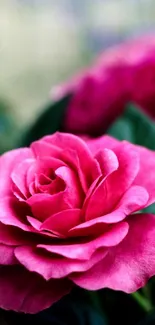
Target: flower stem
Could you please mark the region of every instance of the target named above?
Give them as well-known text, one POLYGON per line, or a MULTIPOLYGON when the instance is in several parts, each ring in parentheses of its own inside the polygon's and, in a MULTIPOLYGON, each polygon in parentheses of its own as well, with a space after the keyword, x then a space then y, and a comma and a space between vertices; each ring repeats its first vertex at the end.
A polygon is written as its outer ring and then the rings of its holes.
POLYGON ((147 312, 151 311, 153 308, 153 306, 150 300, 149 300, 143 296, 138 292, 136 292, 132 294, 132 296, 143 309, 144 310, 147 312))
POLYGON ((105 317, 103 309, 99 295, 97 291, 88 291, 89 297, 91 303, 94 307, 100 314, 105 320, 105 317))
POLYGON ((96 309, 100 309, 100 300, 97 292, 93 291, 89 291, 89 297, 92 304, 96 309))

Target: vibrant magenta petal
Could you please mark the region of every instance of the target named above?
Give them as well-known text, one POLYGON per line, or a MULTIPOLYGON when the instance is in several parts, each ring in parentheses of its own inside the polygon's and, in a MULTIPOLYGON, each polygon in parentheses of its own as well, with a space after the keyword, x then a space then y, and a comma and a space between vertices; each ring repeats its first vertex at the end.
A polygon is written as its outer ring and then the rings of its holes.
POLYGON ((64 192, 62 192, 52 195, 41 193, 43 194, 36 194, 31 197, 27 200, 27 202, 31 208, 33 215, 41 221, 43 221, 50 217, 50 216, 55 214, 66 209, 68 209, 72 207, 70 202, 65 194, 65 190, 64 192))
MULTIPOLYGON (((34 228, 34 232, 35 232, 39 235, 41 235, 45 237, 51 237, 51 239, 54 238, 64 238, 64 235, 59 234, 61 233, 56 232, 56 231, 52 233, 51 231, 45 230, 41 230, 42 223, 38 220, 32 217, 28 216, 27 215, 27 219, 30 225, 34 228)), ((30 241, 29 242, 30 244, 30 241)))
POLYGON ((24 149, 19 149, 10 151, 4 154, 0 157, 0 197, 3 197, 12 194, 12 188, 11 183, 12 185, 11 176, 10 178, 11 173, 16 165, 20 163, 22 161, 29 158, 33 158, 33 154, 30 149, 26 148, 22 148, 24 149))
POLYGON ((55 253, 68 258, 74 259, 87 260, 91 258, 91 257, 97 249, 101 248, 114 246, 120 243, 124 238, 127 234, 128 230, 128 224, 124 222, 114 225, 109 229, 102 235, 95 239, 84 242, 80 241, 80 243, 75 243, 68 244, 68 243, 61 245, 63 244, 55 245, 39 245, 36 247, 42 248, 51 253, 55 253))
POLYGON ((66 185, 64 181, 59 177, 58 177, 54 174, 55 179, 50 179, 50 178, 43 174, 40 174, 35 176, 35 193, 42 193, 46 194, 54 195, 65 190, 67 191, 66 185))
POLYGON ((41 221, 40 221, 33 217, 29 216, 26 217, 27 220, 30 224, 35 230, 40 231, 40 228, 42 224, 41 221))
POLYGON ((93 217, 95 216, 94 209, 96 212, 96 197, 95 193, 97 192, 98 198, 97 197, 98 204, 98 208, 101 209, 101 214, 102 216, 102 212, 103 200, 104 202, 103 196, 105 192, 105 180, 108 176, 110 174, 116 170, 118 169, 118 160, 116 156, 112 150, 106 149, 101 150, 103 151, 99 151, 96 157, 100 165, 100 166, 103 176, 96 179, 91 186, 88 191, 85 199, 82 212, 85 216, 84 220, 87 219, 87 213, 89 214, 90 213, 93 217))
POLYGON ((93 219, 99 216, 103 215, 104 211, 103 205, 106 205, 107 193, 107 184, 106 180, 110 174, 117 170, 119 166, 117 158, 115 154, 110 150, 104 149, 103 152, 99 152, 100 165, 104 178, 102 178, 96 185, 96 189, 95 187, 93 191, 91 191, 91 197, 89 192, 90 191, 88 191, 84 204, 83 208, 83 212, 85 215, 85 220, 93 219))
POLYGON ((1 222, 6 225, 14 226, 26 231, 32 231, 32 227, 29 226, 26 221, 27 209, 26 203, 18 202, 17 199, 10 197, 4 197, 6 198, 0 199, 0 222, 1 222))
POLYGON ((99 163, 102 173, 103 176, 107 176, 113 172, 114 171, 118 169, 119 165, 119 163, 117 157, 113 151, 109 149, 100 149, 97 153, 95 157, 99 163))
POLYGON ((86 179, 86 186, 88 186, 89 187, 94 179, 99 176, 100 172, 100 170, 96 160, 94 160, 92 155, 88 147, 84 141, 78 137, 72 134, 62 133, 58 133, 58 132, 53 135, 44 137, 43 140, 44 141, 51 145, 58 146, 59 150, 62 148, 61 157, 69 166, 76 168, 86 179), (89 164, 89 168, 88 170, 88 166, 89 164))
POLYGON ((55 233, 59 233, 65 236, 66 236, 69 230, 77 225, 81 222, 81 210, 77 209, 72 209, 68 210, 65 210, 53 215, 44 221, 40 228, 40 230, 46 230, 55 233))
POLYGON ((56 175, 65 182, 66 186, 65 193, 66 191, 65 195, 67 198, 68 202, 70 202, 73 208, 77 208, 81 207, 83 200, 83 192, 80 185, 79 180, 75 172, 74 172, 69 168, 65 166, 58 168, 55 172, 56 175))
POLYGON ((14 247, 1 244, 0 245, 0 267, 6 265, 11 265, 18 264, 16 257, 15 259, 14 251, 14 247))
MULTIPOLYGON (((117 197, 121 197, 122 194, 131 186, 139 171, 140 166, 139 165, 139 156, 137 153, 135 146, 134 146, 129 143, 125 141, 123 141, 117 146, 113 149, 117 157, 119 162, 119 166, 118 170, 109 177, 110 179, 108 183, 108 191, 113 192, 117 197), (115 194, 116 190, 117 194, 115 194)), ((113 201, 115 200, 113 197, 113 201)), ((141 185, 142 187, 142 184, 138 184, 141 185)))
POLYGON ((52 169, 55 170, 63 166, 67 166, 66 165, 62 160, 54 158, 55 157, 50 156, 46 157, 47 156, 39 158, 38 158, 36 162, 36 170, 38 174, 43 173, 44 175, 48 169, 52 169))
POLYGON ((140 169, 138 174, 134 182, 134 184, 142 186, 146 189, 149 194, 149 198, 148 205, 149 205, 155 202, 155 171, 154 167, 155 157, 155 152, 139 146, 136 146, 136 149, 140 157, 140 169))
MULTIPOLYGON (((87 174, 84 173, 81 167, 80 160, 75 150, 67 149, 63 151, 63 158, 70 166, 70 167, 78 173, 78 175, 81 185, 82 188, 84 193, 87 193, 89 187, 92 181, 92 172, 91 172, 87 170, 87 174)), ((96 161, 96 166, 98 165, 96 161)), ((92 169, 95 170, 95 169, 96 168, 92 169)), ((98 167, 99 169, 99 166, 98 167)), ((94 178, 95 180, 95 177, 94 178)))
POLYGON ((36 158, 43 159, 45 157, 49 157, 58 159, 60 158, 61 150, 60 148, 53 145, 45 141, 44 138, 42 138, 38 141, 36 141, 31 144, 31 148, 36 158))
MULTIPOLYGON (((87 188, 88 188, 86 176, 84 172, 82 172, 80 163, 79 158, 76 151, 76 149, 75 147, 73 151, 69 148, 62 150, 45 141, 41 139, 41 140, 34 142, 33 142, 31 146, 33 151, 35 155, 41 159, 49 155, 49 157, 54 157, 57 159, 62 159, 62 160, 64 164, 65 165, 69 163, 69 166, 77 171, 78 171, 80 181, 84 192, 87 192, 87 188)), ((90 174, 89 177, 90 179, 90 174)))
POLYGON ((15 255, 19 262, 31 272, 36 272, 42 276, 43 278, 47 280, 52 279, 57 279, 65 277, 73 272, 79 272, 88 270, 90 268, 104 257, 107 253, 107 249, 104 249, 96 251, 91 258, 91 259, 85 261, 81 261, 74 259, 69 259, 61 257, 56 257, 52 256, 52 254, 45 255, 44 251, 40 249, 37 250, 32 247, 28 246, 20 246, 22 247, 17 247, 15 250, 15 255))
POLYGON ((148 202, 149 196, 147 192, 143 187, 137 186, 131 186, 125 193, 122 197, 120 201, 113 212, 104 216, 104 222, 107 223, 114 223, 118 222, 122 220, 127 216, 137 211, 141 210, 146 207, 148 202))
POLYGON ((11 178, 13 182, 16 186, 19 191, 24 197, 26 199, 29 195, 29 189, 27 185, 26 180, 27 172, 30 167, 34 162, 34 159, 26 159, 19 164, 17 163, 13 170, 11 174, 11 178))
POLYGON ((95 156, 98 152, 99 151, 104 149, 104 148, 113 150, 120 142, 114 138, 110 136, 106 135, 104 135, 104 136, 96 138, 92 138, 86 137, 84 139, 88 146, 90 150, 93 154, 95 156))
MULTIPOLYGON (((66 133, 62 133, 56 132, 55 134, 43 137, 43 141, 44 141, 57 147, 62 149, 67 148, 69 148, 77 151, 79 158, 83 152, 84 155, 88 154, 86 155, 92 159, 91 154, 83 140, 79 139, 81 138, 77 136, 72 134, 66 133)), ((84 157, 81 158, 84 160, 84 157)))
MULTIPOLYGON (((147 206, 149 198, 149 195, 145 188, 144 188, 140 186, 133 185, 125 192, 115 209, 118 210, 122 210, 127 216, 134 212, 141 210, 147 206)), ((118 221, 120 221, 119 219, 118 221)))
POLYGON ((119 167, 112 162, 112 166, 111 169, 112 173, 106 178, 102 180, 100 184, 99 184, 90 198, 89 202, 87 203, 86 216, 86 220, 94 219, 102 215, 110 213, 114 209, 116 205, 119 201, 124 193, 132 184, 138 172, 139 168, 139 158, 137 152, 133 148, 133 146, 125 142, 122 142, 121 145, 117 146, 114 150, 116 153, 119 163, 119 167), (113 169, 118 168, 116 170, 113 169))
POLYGON ((34 195, 36 193, 35 182, 36 181, 34 181, 30 183, 28 187, 29 187, 29 191, 30 195, 34 195))
POLYGON ((69 293, 72 287, 72 285, 70 281, 66 279, 45 281, 45 280, 36 274, 28 272, 20 266, 14 266, 12 267, 4 267, 0 268, 0 307, 7 310, 13 310, 17 312, 21 312, 28 313, 32 314, 37 313, 49 307, 54 303, 59 300, 65 295, 69 293))
POLYGON ((102 180, 102 176, 99 176, 92 184, 88 190, 84 201, 82 209, 83 221, 85 221, 85 210, 90 199, 93 193, 102 180))
POLYGON ((79 274, 72 275, 70 278, 78 285, 84 288, 91 290, 97 290, 106 287, 117 290, 121 290, 125 292, 130 293, 135 291, 144 286, 148 280, 151 276, 155 275, 155 216, 148 214, 135 214, 128 219, 129 225, 129 231, 126 237, 120 244, 115 247, 110 249, 109 252, 105 258, 93 267, 89 271, 79 274))
POLYGON ((130 215, 132 213, 142 209, 147 205, 148 199, 149 197, 147 191, 143 188, 139 186, 132 186, 132 187, 128 189, 122 197, 119 203, 111 213, 102 216, 88 221, 81 224, 75 227, 69 231, 70 236, 83 236, 92 235, 95 233, 99 234, 107 228, 106 224, 111 224, 116 223, 126 218, 126 216, 130 215))

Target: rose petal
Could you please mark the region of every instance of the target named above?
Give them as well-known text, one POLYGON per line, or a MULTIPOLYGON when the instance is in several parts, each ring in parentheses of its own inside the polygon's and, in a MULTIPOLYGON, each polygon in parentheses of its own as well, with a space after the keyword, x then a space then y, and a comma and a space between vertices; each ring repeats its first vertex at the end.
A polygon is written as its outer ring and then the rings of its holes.
POLYGON ((79 181, 76 174, 72 170, 67 167, 64 166, 59 168, 55 171, 55 174, 59 177, 65 182, 66 186, 66 196, 69 203, 69 200, 73 208, 77 208, 81 207, 84 197, 82 189, 81 189, 79 181))
POLYGON ((129 143, 125 141, 123 141, 118 146, 113 149, 118 159, 119 163, 119 167, 117 171, 115 173, 111 174, 107 180, 107 185, 108 195, 110 192, 110 195, 109 200, 110 198, 112 193, 113 193, 112 202, 114 205, 114 201, 118 201, 118 197, 120 199, 122 195, 131 186, 139 171, 139 156, 137 153, 136 148, 129 143))
POLYGON ((42 224, 40 221, 30 216, 27 216, 26 218, 30 224, 35 230, 40 231, 40 228, 42 224))
POLYGON ((19 229, 16 227, 5 225, 2 223, 0 223, 0 244, 5 244, 10 246, 14 246, 30 244, 32 241, 33 243, 33 233, 31 236, 29 233, 29 235, 20 229, 19 229))
POLYGON ((56 132, 54 135, 45 137, 41 140, 32 144, 32 148, 36 155, 40 157, 47 156, 53 156, 57 158, 61 159, 71 167, 76 168, 77 171, 80 172, 80 179, 84 181, 82 185, 85 192, 91 184, 94 179, 99 176, 100 170, 97 161, 93 159, 93 157, 86 144, 83 140, 73 134, 61 133, 56 132), (89 164, 89 169, 87 168, 89 164), (84 180, 85 177, 85 182, 84 180))
POLYGON ((77 225, 81 222, 81 210, 79 209, 72 209, 68 210, 65 210, 53 215, 47 219, 43 222, 40 228, 40 230, 47 230, 51 232, 54 232, 59 233, 65 236, 71 228, 76 226, 77 225))
POLYGON ((142 209, 147 205, 148 199, 149 197, 147 191, 143 188, 139 186, 133 186, 127 190, 123 196, 119 203, 111 213, 102 216, 88 221, 81 224, 73 228, 69 231, 70 236, 85 236, 92 235, 95 233, 101 233, 101 231, 105 229, 106 225, 107 224, 116 223, 122 220, 127 216, 132 213, 142 209))
POLYGON ((37 313, 49 307, 68 293, 69 293, 72 287, 71 282, 66 279, 45 281, 45 280, 36 274, 29 272, 20 266, 14 266, 12 267, 6 267, 0 268, 0 308, 8 310, 13 310, 17 312, 22 312, 32 314, 37 313))
POLYGON ((88 190, 83 204, 82 211, 83 216, 84 214, 83 221, 85 221, 85 210, 93 193, 102 180, 102 176, 99 176, 92 184, 88 190))
MULTIPOLYGON (((126 190, 130 187, 134 180, 138 172, 139 168, 139 158, 137 152, 133 148, 133 146, 125 142, 122 142, 121 145, 116 147, 115 150, 119 163, 118 169, 110 174, 107 178, 103 179, 94 192, 90 198, 89 202, 87 203, 86 216, 86 220, 90 220, 98 217, 102 215, 110 213, 115 207, 126 190)), ((111 171, 118 166, 112 163, 111 171)), ((114 159, 112 155, 110 157, 114 159)))
POLYGON ((106 182, 107 177, 112 173, 117 170, 119 166, 117 157, 112 150, 104 149, 98 153, 98 157, 100 161, 100 165, 104 178, 102 178, 96 185, 96 189, 95 187, 93 191, 91 191, 91 196, 88 190, 88 192, 84 203, 83 209, 83 213, 85 214, 85 219, 88 220, 99 216, 103 214, 103 204, 106 204, 107 193, 106 182))
POLYGON ((134 184, 142 186, 146 189, 149 194, 149 200, 147 205, 150 205, 155 202, 155 171, 154 167, 155 161, 155 152, 152 151, 145 148, 136 146, 136 149, 140 157, 140 169, 138 174, 134 182, 134 184))
MULTIPOLYGON (((79 157, 78 156, 76 150, 66 149, 65 149, 62 154, 63 158, 67 163, 68 161, 69 166, 78 173, 79 179, 81 184, 81 188, 82 188, 84 193, 87 193, 89 187, 92 181, 92 174, 90 171, 89 175, 84 173, 82 170, 79 157)), ((94 178, 95 180, 95 177, 94 178)))
POLYGON ((6 197, 2 199, 0 199, 0 222, 1 222, 6 225, 14 226, 26 231, 32 231, 32 227, 29 226, 26 222, 27 208, 26 204, 22 202, 17 201, 15 198, 10 197, 6 197))
MULTIPOLYGON (((47 240, 47 237, 51 237, 48 239, 55 238, 63 238, 65 237, 60 234, 55 232, 53 233, 49 231, 43 230, 41 232, 41 227, 42 223, 38 220, 32 217, 28 216, 27 215, 27 219, 30 224, 34 229, 37 234, 41 236, 40 239, 45 237, 45 240, 47 240)), ((30 245, 30 240, 29 243, 30 245)))
POLYGON ((14 150, 13 150, 6 153, 1 156, 0 159, 0 197, 8 196, 8 195, 12 194, 12 190, 11 192, 12 186, 11 187, 12 182, 10 177, 12 170, 13 172, 14 167, 22 161, 29 158, 33 158, 33 154, 30 149, 26 148, 20 149, 22 148, 14 150))
POLYGON ((55 170, 61 167, 66 165, 62 160, 54 158, 55 157, 51 157, 47 156, 49 157, 42 157, 38 158, 36 163, 37 173, 47 173, 45 172, 49 169, 51 169, 55 170))
MULTIPOLYGON (((86 211, 89 203, 90 203, 90 207, 92 203, 92 207, 93 209, 95 203, 95 210, 96 208, 96 203, 93 198, 94 198, 93 193, 95 193, 95 189, 97 189, 100 185, 98 184, 102 184, 109 174, 113 172, 118 169, 118 160, 116 156, 112 150, 106 149, 101 150, 103 151, 99 151, 96 157, 96 158, 99 162, 102 173, 103 173, 104 178, 104 180, 102 176, 98 177, 92 184, 89 189, 86 195, 86 197, 83 206, 82 213, 85 215, 86 215, 86 211)), ((102 207, 103 201, 103 199, 104 198, 100 197, 101 201, 99 205, 102 207)), ((86 217, 83 219, 85 220, 87 218, 86 217)), ((102 190, 101 186, 100 188, 102 192, 102 190)), ((101 196, 104 194, 102 193, 101 193, 101 196)), ((103 186, 103 190, 104 192, 104 188, 103 186)), ((90 208, 91 211, 91 207, 90 208)))
POLYGON ((21 193, 25 198, 26 199, 29 195, 29 189, 26 183, 26 178, 27 172, 30 167, 34 162, 34 159, 26 159, 19 164, 17 163, 13 169, 13 170, 10 176, 13 182, 21 193))
POLYGON ((16 257, 15 259, 14 251, 14 247, 9 246, 1 244, 0 245, 0 266, 9 265, 18 264, 16 257))
POLYGON ((114 225, 109 229, 102 235, 97 238, 90 240, 90 239, 84 242, 80 241, 80 243, 72 243, 68 244, 68 243, 61 245, 63 244, 55 245, 37 245, 38 248, 42 248, 51 253, 55 253, 65 257, 73 259, 88 260, 97 249, 112 246, 114 246, 120 243, 126 235, 128 231, 128 224, 125 222, 124 222, 114 225))
POLYGON ((105 149, 101 150, 101 148, 97 153, 95 157, 97 160, 99 162, 103 177, 104 176, 106 176, 110 174, 114 171, 118 169, 119 165, 119 163, 117 157, 113 151, 109 149, 105 149))
POLYGON ((15 255, 19 262, 30 271, 32 272, 36 272, 41 275, 44 279, 48 280, 53 278, 58 279, 65 277, 73 272, 78 272, 87 270, 93 266, 93 265, 99 261, 107 254, 107 250, 105 249, 99 250, 95 252, 91 258, 91 259, 85 261, 81 261, 73 260, 61 257, 54 257, 50 254, 48 255, 40 249, 37 250, 32 247, 28 246, 20 246, 22 247, 17 247, 15 250, 15 255))
POLYGON ((90 150, 93 154, 94 156, 101 150, 105 148, 113 150, 113 149, 121 142, 112 137, 107 135, 104 135, 104 136, 96 138, 91 138, 87 137, 87 139, 85 136, 85 141, 87 144, 90 150))
POLYGON ((155 274, 155 216, 148 214, 140 214, 132 216, 129 220, 129 230, 128 234, 125 238, 120 244, 115 247, 110 249, 108 255, 101 261, 93 267, 89 271, 79 274, 75 274, 70 277, 73 282, 80 286, 89 290, 97 290, 106 287, 116 290, 121 290, 128 293, 134 292, 145 285, 149 278, 155 274))
POLYGON ((36 175, 35 180, 35 185, 36 193, 46 193, 51 195, 55 195, 57 193, 62 192, 68 189, 64 189, 66 188, 65 182, 59 177, 57 177, 53 180, 52 180, 44 175, 42 174, 38 175, 36 175), (42 182, 45 182, 43 185, 42 182))
POLYGON ((146 207, 149 199, 149 197, 148 193, 143 187, 139 186, 131 186, 125 193, 122 197, 120 201, 113 212, 113 213, 105 215, 104 218, 104 222, 109 223, 113 223, 118 222, 122 220, 121 215, 123 218, 123 219, 127 216, 139 210, 141 210, 146 207), (118 211, 119 212, 122 212, 119 217, 118 211), (115 215, 115 211, 117 215, 116 217, 115 215))
POLYGON ((65 192, 66 191, 62 192, 52 195, 42 193, 40 194, 36 194, 31 197, 27 200, 27 202, 31 208, 33 215, 41 221, 43 221, 50 217, 50 216, 55 214, 66 209, 72 208, 71 207, 71 205, 69 201, 67 195, 66 197, 65 192))
POLYGON ((36 159, 43 159, 45 157, 49 157, 59 159, 60 157, 61 150, 60 148, 45 141, 44 138, 42 138, 38 141, 34 141, 31 145, 32 152, 33 152, 36 159))

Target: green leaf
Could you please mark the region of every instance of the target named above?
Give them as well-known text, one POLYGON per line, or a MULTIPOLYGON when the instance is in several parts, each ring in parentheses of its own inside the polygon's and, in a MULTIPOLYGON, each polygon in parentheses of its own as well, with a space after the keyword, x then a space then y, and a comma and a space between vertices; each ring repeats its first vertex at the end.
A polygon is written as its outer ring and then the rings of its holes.
POLYGON ((155 122, 150 118, 143 112, 135 106, 131 104, 129 104, 121 117, 116 120, 108 130, 107 132, 110 136, 111 135, 120 140, 127 140, 135 144, 141 145, 154 150, 155 148, 155 122))
POLYGON ((54 103, 50 103, 45 107, 40 115, 34 123, 34 124, 29 127, 26 131, 22 138, 22 139, 18 145, 19 146, 29 146, 31 142, 32 142, 48 134, 51 134, 57 131, 61 130, 61 127, 64 116, 65 111, 71 97, 70 95, 54 103))

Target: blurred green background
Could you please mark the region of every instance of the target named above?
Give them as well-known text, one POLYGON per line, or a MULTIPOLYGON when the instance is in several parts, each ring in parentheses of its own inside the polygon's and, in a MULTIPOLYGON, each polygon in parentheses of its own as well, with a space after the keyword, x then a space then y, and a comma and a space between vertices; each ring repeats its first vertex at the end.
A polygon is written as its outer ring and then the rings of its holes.
POLYGON ((15 137, 19 137, 20 131, 31 124, 49 99, 49 94, 51 86, 67 78, 84 66, 89 64, 94 57, 104 49, 129 37, 147 33, 154 30, 155 16, 155 0, 42 0, 0 0, 0 142, 1 152, 11 147, 15 137))

